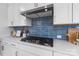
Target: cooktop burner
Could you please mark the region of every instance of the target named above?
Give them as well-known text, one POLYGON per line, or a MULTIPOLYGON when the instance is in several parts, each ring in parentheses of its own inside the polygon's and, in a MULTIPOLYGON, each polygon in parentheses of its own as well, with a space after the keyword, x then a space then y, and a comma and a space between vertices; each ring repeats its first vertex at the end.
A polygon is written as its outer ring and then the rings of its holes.
POLYGON ((33 43, 42 45, 46 46, 50 46, 53 47, 53 39, 51 38, 39 37, 31 36, 27 36, 29 37, 23 38, 22 37, 21 41, 33 43))

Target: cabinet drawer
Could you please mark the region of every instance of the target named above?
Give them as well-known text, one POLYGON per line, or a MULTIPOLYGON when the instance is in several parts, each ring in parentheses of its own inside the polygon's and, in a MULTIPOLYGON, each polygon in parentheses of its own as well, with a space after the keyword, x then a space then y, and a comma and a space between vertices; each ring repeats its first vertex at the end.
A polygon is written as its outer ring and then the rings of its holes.
POLYGON ((35 47, 28 45, 30 46, 21 46, 20 48, 31 53, 35 55, 42 56, 52 56, 53 54, 53 52, 48 50, 37 47, 35 47))
POLYGON ((54 51, 54 56, 70 56, 72 55, 67 54, 63 52, 64 53, 60 52, 54 51))

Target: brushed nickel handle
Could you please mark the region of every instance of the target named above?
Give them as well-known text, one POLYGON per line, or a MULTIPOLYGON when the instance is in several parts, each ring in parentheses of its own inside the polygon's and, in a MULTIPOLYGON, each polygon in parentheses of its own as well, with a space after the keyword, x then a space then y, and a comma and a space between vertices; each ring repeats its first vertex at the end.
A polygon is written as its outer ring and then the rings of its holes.
POLYGON ((4 46, 2 46, 2 52, 4 50, 4 46))
POLYGON ((18 52, 16 51, 15 55, 18 56, 18 52))
POLYGON ((15 44, 11 44, 13 46, 17 46, 15 44))

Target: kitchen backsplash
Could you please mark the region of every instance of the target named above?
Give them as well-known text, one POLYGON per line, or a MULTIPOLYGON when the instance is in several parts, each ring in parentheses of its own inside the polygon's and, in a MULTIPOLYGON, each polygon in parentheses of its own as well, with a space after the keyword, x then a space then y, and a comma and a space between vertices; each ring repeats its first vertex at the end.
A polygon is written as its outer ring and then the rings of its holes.
POLYGON ((33 26, 29 27, 30 35, 33 36, 47 37, 56 39, 57 37, 57 35, 61 35, 63 37, 60 39, 66 39, 67 29, 69 27, 63 26, 59 26, 53 25, 53 22, 52 17, 41 17, 43 18, 39 17, 41 18, 36 18, 32 20, 32 25, 33 26))
MULTIPOLYGON (((61 36, 61 38, 60 39, 64 39, 65 40, 67 39, 66 33, 67 34, 67 30, 68 28, 76 28, 76 26, 53 25, 53 20, 52 20, 52 17, 40 17, 40 18, 35 18, 35 19, 32 19, 32 26, 31 27, 26 27, 29 30, 30 36, 37 36, 37 37, 48 37, 48 38, 54 38, 54 39, 57 39, 57 35, 60 37, 61 36)), ((16 27, 15 30, 19 30, 22 29, 23 27, 16 27)), ((59 39, 59 38, 58 39, 59 39)))

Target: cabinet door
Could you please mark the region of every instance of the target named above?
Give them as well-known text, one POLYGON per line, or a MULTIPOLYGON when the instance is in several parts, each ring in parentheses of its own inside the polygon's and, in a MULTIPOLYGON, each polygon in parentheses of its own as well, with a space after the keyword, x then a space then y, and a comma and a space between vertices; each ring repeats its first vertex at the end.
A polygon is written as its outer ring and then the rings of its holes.
POLYGON ((16 54, 16 48, 15 50, 14 46, 10 45, 12 44, 4 43, 3 48, 3 54, 1 55, 6 56, 15 56, 16 54))
POLYGON ((40 7, 45 6, 51 4, 49 3, 38 3, 38 7, 40 7))
POLYGON ((74 3, 73 6, 73 24, 79 24, 79 3, 74 3))
POLYGON ((26 10, 26 7, 28 9, 28 5, 31 5, 29 7, 34 6, 27 3, 28 4, 23 4, 15 3, 13 4, 9 4, 8 7, 8 17, 9 25, 7 26, 31 26, 31 20, 27 20, 26 17, 25 17, 20 14, 21 12, 26 10), (25 8, 24 10, 22 9, 25 8))
POLYGON ((14 26, 14 22, 15 18, 14 20, 15 15, 14 17, 15 13, 14 8, 15 10, 14 4, 8 4, 8 26, 14 26))
MULTIPOLYGON (((22 8, 25 8, 24 11, 26 11, 26 7, 27 7, 28 3, 24 4, 20 3, 22 4, 16 4, 16 17, 15 15, 16 19, 16 25, 19 26, 31 26, 31 20, 30 19, 25 17, 20 14, 22 12, 22 8)), ((30 6, 28 7, 33 6, 30 2, 29 4, 30 6)))
POLYGON ((71 56, 66 54, 65 53, 55 52, 54 52, 54 56, 71 56))
POLYGON ((10 3, 12 4, 8 4, 8 17, 9 25, 7 26, 18 26, 20 23, 19 24, 20 20, 19 22, 19 17, 18 4, 16 3, 10 3))
POLYGON ((30 45, 29 47, 29 45, 25 46, 23 45, 19 45, 19 50, 18 48, 19 54, 19 55, 23 54, 21 55, 25 55, 29 56, 27 55, 36 56, 52 56, 53 55, 52 51, 44 49, 39 47, 35 47, 30 45))
POLYGON ((24 19, 19 19, 21 18, 19 17, 23 15, 20 15, 20 11, 19 8, 19 4, 15 3, 17 4, 13 4, 15 5, 15 11, 14 9, 15 13, 14 19, 15 21, 14 20, 15 26, 21 26, 22 24, 21 25, 21 20, 22 20, 24 19))
POLYGON ((20 11, 26 11, 34 8, 34 3, 22 3, 18 4, 20 5, 20 11))
POLYGON ((25 48, 24 50, 20 49, 18 49, 18 53, 17 56, 33 56, 35 55, 29 52, 31 51, 25 51, 25 48))
POLYGON ((55 4, 54 5, 54 24, 71 24, 72 22, 72 4, 68 3, 57 3, 55 4))

